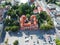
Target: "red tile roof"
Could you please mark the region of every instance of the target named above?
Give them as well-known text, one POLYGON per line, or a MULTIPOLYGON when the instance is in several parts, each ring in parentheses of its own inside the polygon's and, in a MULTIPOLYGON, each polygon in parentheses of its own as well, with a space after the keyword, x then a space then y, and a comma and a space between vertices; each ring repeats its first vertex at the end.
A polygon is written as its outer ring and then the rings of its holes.
POLYGON ((21 28, 26 29, 26 27, 30 29, 32 28, 34 29, 38 29, 37 22, 36 15, 32 15, 30 18, 30 21, 27 23, 25 23, 26 19, 26 16, 24 15, 23 14, 20 18, 20 24, 21 30, 23 29, 21 28), (31 22, 33 19, 33 25, 31 22), (33 27, 34 27, 35 28, 33 28, 33 27))

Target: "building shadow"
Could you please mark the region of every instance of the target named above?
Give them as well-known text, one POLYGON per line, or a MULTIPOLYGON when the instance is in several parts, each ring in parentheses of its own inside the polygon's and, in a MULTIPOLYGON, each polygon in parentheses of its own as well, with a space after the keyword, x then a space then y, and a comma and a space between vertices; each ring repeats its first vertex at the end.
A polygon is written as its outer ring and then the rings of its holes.
POLYGON ((22 37, 23 35, 23 33, 29 37, 33 35, 37 36, 38 39, 44 40, 44 35, 46 34, 50 35, 54 35, 56 33, 55 30, 56 29, 51 29, 53 30, 47 30, 49 31, 43 30, 20 30, 17 32, 9 32, 10 36, 22 37))
MULTIPOLYGON (((44 36, 45 34, 50 35, 55 35, 56 33, 55 29, 52 29, 47 31, 45 30, 21 30, 20 32, 24 32, 27 36, 34 35, 35 35, 39 38, 37 39, 43 39, 44 41, 44 36)), ((23 34, 24 33, 22 33, 22 34, 23 34)))
POLYGON ((43 39, 44 37, 43 38, 44 32, 41 30, 24 30, 22 31, 21 29, 21 32, 24 32, 28 37, 32 35, 36 35, 39 39, 43 39))

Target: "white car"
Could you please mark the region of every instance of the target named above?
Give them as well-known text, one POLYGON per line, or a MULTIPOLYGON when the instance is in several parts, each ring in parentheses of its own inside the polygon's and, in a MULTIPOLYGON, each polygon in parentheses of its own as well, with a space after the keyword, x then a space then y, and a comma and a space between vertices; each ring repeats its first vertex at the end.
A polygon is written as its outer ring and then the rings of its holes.
POLYGON ((54 4, 49 4, 46 6, 50 9, 55 10, 56 8, 54 4))

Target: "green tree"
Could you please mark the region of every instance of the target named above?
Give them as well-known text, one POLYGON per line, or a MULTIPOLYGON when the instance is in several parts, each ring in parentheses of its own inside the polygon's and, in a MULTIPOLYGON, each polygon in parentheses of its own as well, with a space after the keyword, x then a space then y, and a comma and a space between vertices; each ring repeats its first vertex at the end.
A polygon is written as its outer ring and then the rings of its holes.
POLYGON ((10 8, 7 12, 7 16, 8 14, 10 16, 13 10, 11 9, 10 8))
POLYGON ((13 20, 8 18, 4 20, 5 25, 8 26, 12 25, 13 20))
POLYGON ((56 3, 57 0, 48 0, 48 3, 56 3))
POLYGON ((13 18, 17 19, 16 11, 14 9, 11 14, 11 18, 13 18))
POLYGON ((52 21, 48 21, 48 24, 52 25, 53 27, 54 25, 52 21))
POLYGON ((38 24, 40 28, 41 18, 40 20, 40 15, 38 13, 36 16, 38 20, 38 24))
POLYGON ((16 26, 20 26, 18 21, 13 21, 13 23, 12 24, 16 26))
POLYGON ((22 9, 18 9, 17 8, 16 13, 20 18, 23 14, 23 13, 22 9))
POLYGON ((45 30, 45 24, 41 24, 40 27, 41 30, 45 30))
POLYGON ((16 41, 12 44, 14 45, 18 45, 18 40, 14 40, 16 41))
POLYGON ((40 29, 43 30, 47 30, 52 29, 52 26, 48 24, 42 24, 41 26, 40 24, 40 29))
POLYGON ((58 39, 55 40, 56 44, 56 45, 60 45, 60 40, 58 39))
POLYGON ((46 20, 47 18, 47 13, 44 11, 43 11, 39 13, 41 14, 40 15, 41 19, 46 20))
POLYGON ((32 10, 31 6, 26 3, 25 4, 21 4, 19 8, 23 13, 23 14, 27 15, 25 14, 31 14, 32 10))
POLYGON ((14 32, 18 31, 19 30, 19 26, 11 26, 11 31, 14 32))
POLYGON ((32 3, 32 7, 30 8, 35 9, 36 8, 34 3, 33 5, 32 3))
POLYGON ((11 2, 5 2, 5 5, 12 5, 11 2))
POLYGON ((30 19, 30 15, 28 14, 26 14, 26 16, 29 20, 30 19))
POLYGON ((10 15, 12 19, 13 18, 17 19, 17 17, 16 10, 12 9, 10 9, 11 10, 8 10, 7 14, 9 17, 10 15))
POLYGON ((13 5, 12 8, 13 9, 15 10, 19 8, 19 6, 17 5, 13 5))
POLYGON ((5 30, 6 31, 10 31, 10 27, 5 27, 4 31, 5 30))
POLYGON ((5 42, 6 45, 8 45, 8 38, 5 42))

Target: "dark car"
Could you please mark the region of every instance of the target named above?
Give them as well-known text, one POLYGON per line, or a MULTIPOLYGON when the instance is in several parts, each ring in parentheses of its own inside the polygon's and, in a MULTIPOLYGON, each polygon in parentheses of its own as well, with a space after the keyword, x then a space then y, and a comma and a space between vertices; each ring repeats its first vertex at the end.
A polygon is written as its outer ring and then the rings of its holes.
POLYGON ((57 27, 58 30, 60 30, 60 27, 57 27))

